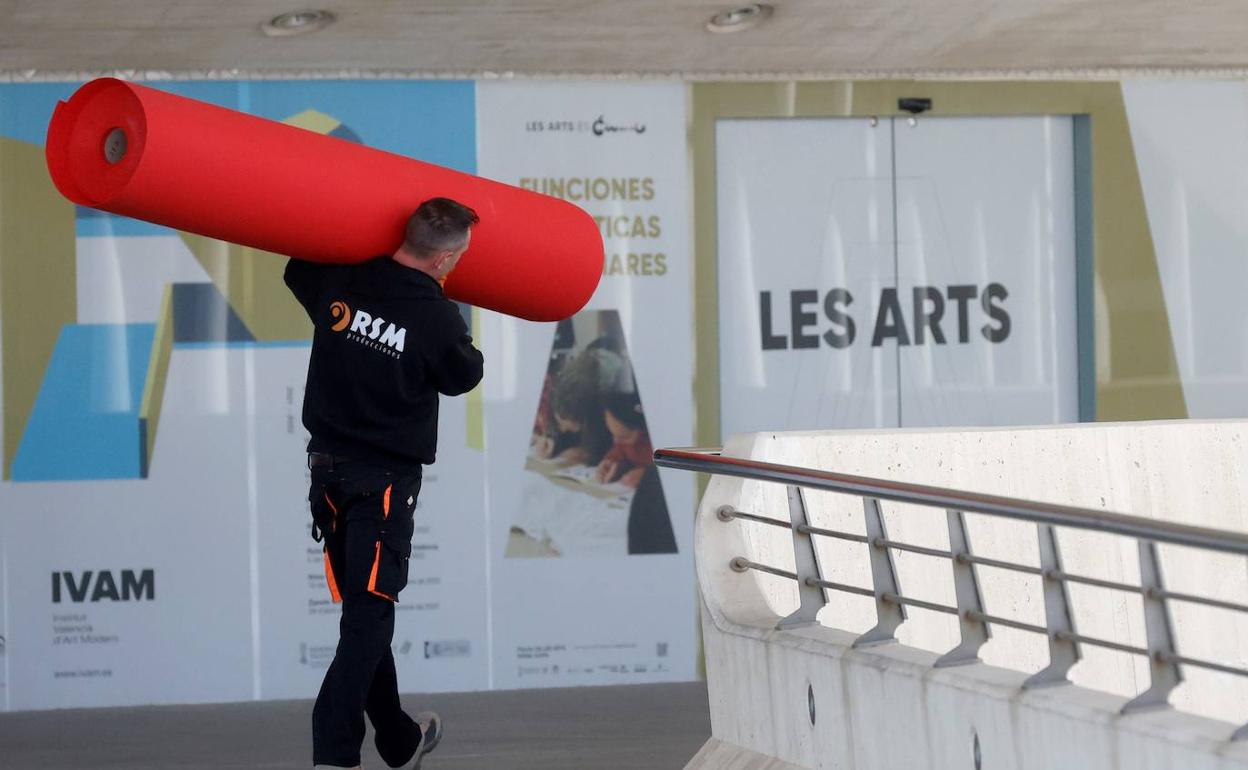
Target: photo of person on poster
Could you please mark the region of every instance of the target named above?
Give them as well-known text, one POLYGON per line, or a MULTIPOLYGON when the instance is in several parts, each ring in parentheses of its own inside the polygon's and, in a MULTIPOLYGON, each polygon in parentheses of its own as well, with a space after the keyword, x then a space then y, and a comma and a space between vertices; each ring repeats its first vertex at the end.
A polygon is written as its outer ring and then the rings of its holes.
POLYGON ((507 555, 568 556, 580 551, 609 550, 622 553, 674 553, 676 549, 666 504, 652 460, 653 448, 617 311, 587 311, 558 324, 535 419, 525 468, 548 482, 529 484, 527 495, 534 504, 525 506, 527 524, 514 524, 507 555))
POLYGON ((643 408, 635 392, 609 394, 603 400, 603 419, 613 440, 612 447, 597 466, 595 477, 599 483, 619 483, 635 489, 646 469, 653 465, 653 450, 646 427, 643 408))

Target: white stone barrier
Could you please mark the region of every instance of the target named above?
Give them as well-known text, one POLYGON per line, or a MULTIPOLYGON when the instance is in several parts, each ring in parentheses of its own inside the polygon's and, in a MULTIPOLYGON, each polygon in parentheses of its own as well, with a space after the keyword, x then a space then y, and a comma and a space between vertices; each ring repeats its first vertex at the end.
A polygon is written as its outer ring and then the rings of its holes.
MULTIPOLYGON (((911 606, 894 642, 854 648, 853 641, 877 623, 876 599, 829 589, 817 625, 780 631, 775 626, 799 607, 797 582, 755 569, 733 570, 733 558, 795 572, 794 537, 788 529, 716 514, 722 508, 789 521, 789 494, 783 484, 715 475, 700 504, 695 536, 714 739, 689 768, 979 768, 1248 768, 1248 740, 1230 741, 1231 734, 1248 720, 1248 678, 1186 665, 1169 707, 1122 715, 1122 706, 1150 687, 1149 659, 1084 643, 1068 684, 1027 690, 1022 682, 1050 663, 1046 636, 993 623, 979 663, 945 667, 933 664, 960 643, 959 617, 911 606)), ((1236 532, 1248 532, 1248 421, 1174 421, 1003 429, 750 434, 731 438, 723 455, 853 475, 1116 512, 1236 532)), ((1248 669, 1248 614, 1171 599, 1167 603, 1178 655, 1248 669)), ((1161 544, 1157 548, 1165 590, 1248 605, 1248 557, 1161 544)), ((1125 647, 1148 648, 1143 595, 1071 582, 1067 588, 1076 633, 1125 647)), ((1140 585, 1140 549, 1135 539, 1060 526, 1056 531, 1063 572, 1107 582, 1140 585)), ((975 569, 984 613, 1030 626, 1047 626, 1041 576, 979 565, 975 569)), ((968 512, 965 527, 972 555, 1032 567, 1040 566, 1037 525, 968 512)), ((900 595, 935 605, 957 606, 951 559, 904 551, 891 551, 900 595)), ((941 551, 950 550, 950 529, 942 509, 884 501, 880 506, 889 540, 941 551)), ((815 536, 820 577, 833 583, 873 589, 867 543, 815 536)), ((867 534, 861 497, 806 489, 808 524, 858 536, 867 534)))

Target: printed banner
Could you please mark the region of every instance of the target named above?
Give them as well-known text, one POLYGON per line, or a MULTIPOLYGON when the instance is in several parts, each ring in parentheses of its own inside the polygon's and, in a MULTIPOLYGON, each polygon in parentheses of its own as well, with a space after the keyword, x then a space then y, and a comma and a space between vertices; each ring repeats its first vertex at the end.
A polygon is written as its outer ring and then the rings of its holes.
MULTIPOLYGON (((77 83, 0 86, 0 445, 0 703, 19 709, 312 697, 335 651, 339 612, 326 587, 321 546, 311 538, 302 405, 312 327, 281 281, 285 258, 72 205, 57 194, 46 174, 42 145, 50 111, 77 83)), ((689 527, 694 485, 688 476, 661 477, 650 461, 651 446, 689 443, 692 424, 689 243, 682 86, 507 84, 514 96, 463 81, 164 82, 167 90, 463 171, 478 172, 477 125, 495 178, 569 199, 596 215, 609 245, 603 286, 589 309, 560 324, 533 324, 461 307, 486 353, 486 386, 442 403, 437 464, 424 470, 407 588, 400 595, 393 648, 402 688, 421 692, 694 678, 694 588, 689 527), (526 164, 508 166, 499 159, 521 146, 531 153, 526 164), (571 114, 572 129, 545 120, 571 114), (580 115, 591 100, 603 111, 580 115)))
MULTIPOLYGON (((9 662, 8 699, 14 709, 314 696, 337 639, 338 606, 330 603, 307 508, 306 436, 300 418, 311 326, 281 281, 285 258, 76 207, 53 191, 43 161, 43 134, 54 103, 71 93, 75 84, 0 87, 0 348, 3 354, 4 480, 0 485, 8 602, 5 660, 9 662)), ((478 689, 487 683, 484 518, 479 397, 469 396, 444 403, 440 463, 425 478, 409 587, 400 598, 394 652, 404 688, 426 690, 478 689)), ((464 82, 168 83, 170 90, 335 137, 474 172, 474 84, 464 82)))
POLYGON ((727 120, 718 123, 716 142, 721 407, 723 434, 763 430, 952 425, 1044 424, 1079 420, 1076 322, 1073 128, 1069 117, 973 118, 923 117, 912 124, 901 119, 727 120))
MULTIPOLYGON (((7 647, 11 660, 10 699, 14 709, 246 700, 252 698, 251 613, 247 480, 251 458, 240 440, 248 428, 245 410, 218 410, 200 400, 201 384, 225 397, 243 392, 246 369, 242 351, 216 350, 175 352, 163 410, 161 452, 148 479, 83 479, 72 482, 13 482, 4 491, 11 632, 7 647)), ((114 380, 116 373, 101 373, 101 380, 114 380)))
POLYGON ((487 461, 492 565, 493 683, 501 688, 687 680, 696 674, 695 615, 691 531, 694 483, 686 474, 659 474, 651 459, 653 446, 688 445, 693 437, 691 260, 683 85, 672 84, 526 83, 481 83, 478 88, 479 166, 483 175, 575 202, 596 218, 605 242, 602 286, 584 311, 559 324, 531 324, 492 314, 485 315, 487 461))

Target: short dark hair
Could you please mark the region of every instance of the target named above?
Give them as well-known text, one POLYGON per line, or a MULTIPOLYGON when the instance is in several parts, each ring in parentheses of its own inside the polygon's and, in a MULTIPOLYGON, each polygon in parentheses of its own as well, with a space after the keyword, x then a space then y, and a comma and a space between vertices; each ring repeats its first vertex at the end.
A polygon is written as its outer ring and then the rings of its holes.
POLYGON ((609 394, 603 398, 604 410, 628 428, 643 430, 647 429, 643 407, 638 396, 635 392, 609 394))
POLYGON ((405 230, 404 246, 419 257, 431 256, 441 251, 460 248, 467 237, 468 229, 479 222, 479 217, 472 209, 448 198, 432 198, 422 203, 409 218, 405 230))

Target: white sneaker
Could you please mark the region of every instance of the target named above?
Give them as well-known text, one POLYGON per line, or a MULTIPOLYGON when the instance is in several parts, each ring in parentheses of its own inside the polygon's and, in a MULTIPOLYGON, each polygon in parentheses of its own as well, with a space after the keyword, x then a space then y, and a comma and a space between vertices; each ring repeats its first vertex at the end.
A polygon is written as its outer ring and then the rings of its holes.
POLYGON ((421 740, 417 747, 410 770, 420 770, 422 762, 424 756, 432 752, 436 748, 442 737, 442 720, 436 712, 429 711, 416 714, 414 720, 422 732, 421 740))

